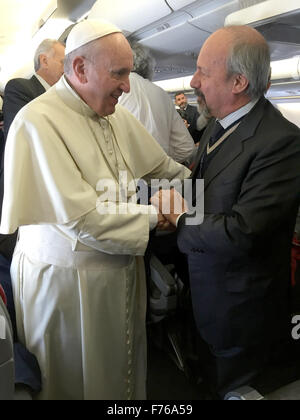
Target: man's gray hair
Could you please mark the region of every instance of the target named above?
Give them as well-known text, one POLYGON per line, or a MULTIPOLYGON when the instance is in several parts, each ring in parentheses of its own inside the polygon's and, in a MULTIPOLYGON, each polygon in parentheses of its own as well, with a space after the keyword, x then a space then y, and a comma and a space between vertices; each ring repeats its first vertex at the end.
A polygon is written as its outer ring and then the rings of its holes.
POLYGON ((39 69, 40 67, 40 55, 43 54, 48 54, 51 50, 55 44, 60 43, 59 41, 52 39, 46 39, 42 41, 37 48, 34 55, 34 69, 36 73, 39 69))
MULTIPOLYGON (((235 41, 227 60, 227 65, 228 77, 229 77, 235 74, 242 74, 247 78, 249 85, 246 92, 250 97, 253 100, 260 98, 266 91, 269 82, 270 74, 270 52, 268 44, 263 38, 254 43, 253 40, 248 42, 243 38, 237 38, 235 41)), ((230 26, 224 29, 231 29, 230 26)))
POLYGON ((155 58, 151 55, 150 50, 146 47, 136 42, 133 42, 130 44, 132 49, 134 62, 132 71, 138 74, 146 79, 152 80, 154 73, 155 63, 155 58))

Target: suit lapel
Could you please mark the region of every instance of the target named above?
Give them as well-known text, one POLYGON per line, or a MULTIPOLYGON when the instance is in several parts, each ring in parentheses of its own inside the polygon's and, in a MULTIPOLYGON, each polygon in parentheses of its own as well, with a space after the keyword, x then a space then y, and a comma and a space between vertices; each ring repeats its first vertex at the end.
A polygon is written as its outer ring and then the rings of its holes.
MULTIPOLYGON (((219 152, 214 157, 210 163, 205 173, 204 180, 205 178, 205 189, 209 186, 210 182, 235 159, 242 153, 245 141, 251 138, 255 133, 257 127, 263 116, 264 107, 266 102, 265 98, 261 98, 253 109, 244 118, 236 130, 226 139, 219 152)), ((202 148, 202 153, 209 139, 209 136, 202 148)))
POLYGON ((250 137, 248 135, 241 137, 241 133, 238 127, 225 141, 220 151, 214 156, 207 169, 204 176, 205 182, 205 188, 207 188, 211 181, 223 170, 236 158, 239 156, 243 149, 243 141, 250 137))

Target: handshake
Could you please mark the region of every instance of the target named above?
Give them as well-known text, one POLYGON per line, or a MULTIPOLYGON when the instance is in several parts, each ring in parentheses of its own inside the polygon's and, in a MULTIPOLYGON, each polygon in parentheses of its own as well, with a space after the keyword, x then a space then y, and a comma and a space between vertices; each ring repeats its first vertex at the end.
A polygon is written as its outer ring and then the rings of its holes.
POLYGON ((158 221, 157 226, 158 230, 175 230, 178 217, 182 214, 188 212, 188 206, 186 200, 177 192, 175 188, 170 188, 172 189, 164 190, 162 189, 158 191, 151 197, 150 201, 153 206, 157 209, 158 215, 158 221))

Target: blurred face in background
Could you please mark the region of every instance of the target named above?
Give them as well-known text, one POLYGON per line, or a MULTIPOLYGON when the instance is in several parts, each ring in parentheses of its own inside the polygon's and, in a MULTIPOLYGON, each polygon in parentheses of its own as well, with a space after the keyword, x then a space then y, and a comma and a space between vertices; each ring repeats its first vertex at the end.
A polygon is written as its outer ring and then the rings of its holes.
POLYGON ((187 105, 187 100, 186 96, 182 93, 177 95, 176 94, 175 101, 175 105, 179 106, 181 108, 185 108, 187 105))

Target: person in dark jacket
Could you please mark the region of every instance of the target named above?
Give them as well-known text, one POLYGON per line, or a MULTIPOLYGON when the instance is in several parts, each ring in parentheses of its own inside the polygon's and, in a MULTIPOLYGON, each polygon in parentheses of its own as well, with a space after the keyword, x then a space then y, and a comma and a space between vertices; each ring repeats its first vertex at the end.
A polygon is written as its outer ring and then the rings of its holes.
POLYGON ((187 123, 187 126, 190 133, 194 141, 194 143, 198 143, 200 138, 201 134, 197 128, 197 120, 199 116, 198 112, 197 107, 188 104, 188 101, 186 95, 182 92, 177 92, 175 95, 175 105, 180 109, 178 109, 181 116, 187 123))
POLYGON ((3 107, 4 123, 4 133, 6 139, 10 125, 18 111, 25 105, 43 93, 58 81, 63 73, 65 46, 58 41, 50 39, 45 39, 38 47, 35 53, 34 60, 34 65, 35 73, 30 79, 20 78, 11 79, 5 86, 3 107))
MULTIPOLYGON (((215 118, 210 122, 200 144, 192 176, 194 188, 193 198, 197 200, 195 193, 199 179, 204 179, 204 212, 202 224, 187 213, 179 214, 171 209, 165 216, 168 221, 177 227, 179 248, 188 258, 193 309, 194 315, 205 352, 201 356, 207 355, 204 368, 213 390, 221 398, 228 392, 243 385, 252 385, 264 371, 271 359, 272 352, 291 336, 292 325, 290 321, 291 255, 291 244, 300 198, 300 129, 287 120, 264 96, 269 80, 270 54, 267 42, 255 29, 245 26, 233 26, 219 29, 207 39, 200 52, 191 85, 203 96, 210 112, 215 118)), ((162 210, 167 207, 163 200, 169 200, 166 192, 161 191, 151 200, 162 210)), ((183 200, 175 190, 171 190, 171 199, 183 200)))

